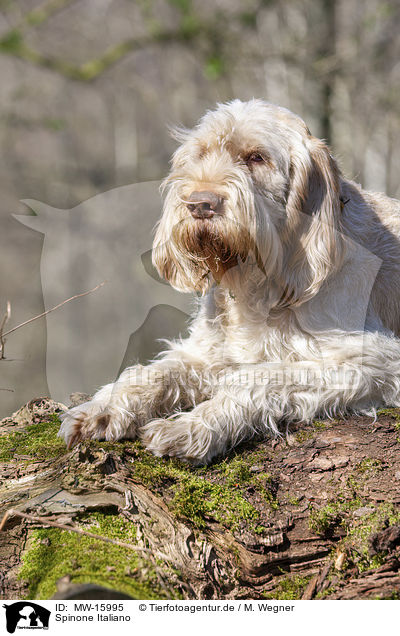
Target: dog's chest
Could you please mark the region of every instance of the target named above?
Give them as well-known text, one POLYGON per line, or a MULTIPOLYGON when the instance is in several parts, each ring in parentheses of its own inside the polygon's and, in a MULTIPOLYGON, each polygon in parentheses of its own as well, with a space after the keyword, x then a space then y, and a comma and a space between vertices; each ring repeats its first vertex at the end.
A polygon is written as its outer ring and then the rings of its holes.
POLYGON ((277 316, 271 316, 266 308, 245 306, 232 299, 227 304, 222 323, 221 321, 222 335, 223 357, 234 363, 258 363, 266 361, 281 361, 289 358, 296 359, 295 344, 293 340, 294 335, 292 314, 288 311, 283 311, 277 316))

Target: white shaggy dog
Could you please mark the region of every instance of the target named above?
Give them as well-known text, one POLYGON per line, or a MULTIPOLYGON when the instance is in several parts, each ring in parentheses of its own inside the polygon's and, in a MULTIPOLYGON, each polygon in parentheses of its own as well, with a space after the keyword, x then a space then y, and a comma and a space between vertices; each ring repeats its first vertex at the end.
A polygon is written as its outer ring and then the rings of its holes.
POLYGON ((163 214, 156 231, 153 259, 158 271, 176 288, 184 292, 199 292, 199 310, 193 321, 189 339, 169 343, 169 350, 146 368, 139 365, 125 370, 117 381, 100 389, 91 401, 70 410, 64 417, 60 433, 70 446, 86 438, 118 439, 139 437, 148 449, 159 456, 168 455, 203 464, 254 434, 278 434, 278 424, 351 411, 372 413, 381 405, 400 405, 400 236, 400 203, 383 195, 366 192, 342 176, 325 143, 312 136, 302 120, 287 110, 259 100, 244 103, 236 100, 207 113, 193 130, 176 131, 181 145, 174 154, 171 172, 164 184, 166 195, 163 214))

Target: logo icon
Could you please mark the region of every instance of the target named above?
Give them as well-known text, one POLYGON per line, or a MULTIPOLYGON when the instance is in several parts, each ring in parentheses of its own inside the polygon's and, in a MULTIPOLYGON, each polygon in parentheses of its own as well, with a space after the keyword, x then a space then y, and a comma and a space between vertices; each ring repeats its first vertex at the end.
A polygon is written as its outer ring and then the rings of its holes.
POLYGON ((37 216, 17 215, 17 219, 24 225, 44 234, 44 240, 41 261, 41 280, 45 310, 49 309, 66 299, 94 288, 105 280, 105 285, 96 291, 66 305, 58 312, 51 313, 46 316, 47 347, 46 352, 46 371, 48 388, 52 398, 67 404, 70 394, 77 391, 91 394, 99 387, 118 377, 125 367, 138 362, 143 363, 157 355, 162 346, 157 340, 161 338, 176 338, 184 330, 193 301, 159 278, 151 262, 152 232, 161 212, 162 204, 159 192, 159 182, 146 182, 119 187, 97 195, 69 210, 56 209, 38 201, 24 201, 37 216))
POLYGON ((16 629, 48 629, 49 619, 51 612, 45 608, 35 603, 22 601, 18 601, 9 605, 3 605, 6 612, 6 626, 8 633, 13 634, 16 629))

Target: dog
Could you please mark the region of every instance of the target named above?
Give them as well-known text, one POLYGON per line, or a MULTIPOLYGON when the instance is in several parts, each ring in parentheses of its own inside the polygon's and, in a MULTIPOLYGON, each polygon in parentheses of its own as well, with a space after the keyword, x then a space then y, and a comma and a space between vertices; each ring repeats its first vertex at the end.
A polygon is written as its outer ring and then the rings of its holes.
POLYGON ((373 414, 383 405, 400 407, 400 202, 381 194, 367 192, 354 182, 345 179, 324 141, 313 136, 302 119, 286 109, 258 99, 245 102, 235 100, 208 111, 192 130, 176 129, 174 134, 180 145, 173 156, 171 170, 163 185, 164 207, 154 237, 153 262, 160 275, 181 292, 196 292, 196 310, 187 339, 169 342, 167 350, 148 366, 136 365, 125 370, 116 382, 101 388, 90 401, 66 412, 59 433, 70 447, 87 438, 114 440, 138 437, 148 450, 159 456, 173 456, 194 464, 206 464, 251 436, 279 435, 284 423, 309 421, 317 416, 327 418, 351 412, 373 414))

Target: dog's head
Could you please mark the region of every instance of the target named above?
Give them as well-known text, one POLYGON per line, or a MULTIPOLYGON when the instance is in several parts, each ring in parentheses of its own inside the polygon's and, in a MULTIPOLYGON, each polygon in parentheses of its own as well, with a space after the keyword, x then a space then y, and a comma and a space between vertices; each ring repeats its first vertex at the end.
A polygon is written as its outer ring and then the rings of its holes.
POLYGON ((173 156, 171 172, 163 184, 166 194, 163 215, 157 227, 152 258, 159 272, 175 287, 183 291, 206 291, 210 283, 210 273, 217 282, 234 284, 234 272, 240 271, 240 285, 244 282, 243 276, 249 276, 253 280, 274 282, 280 289, 282 303, 300 303, 315 294, 329 274, 340 265, 343 250, 340 235, 340 173, 325 143, 312 136, 302 120, 287 110, 259 100, 244 102, 236 100, 206 113, 193 130, 180 130, 175 133, 181 144, 173 156))

